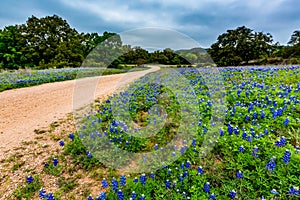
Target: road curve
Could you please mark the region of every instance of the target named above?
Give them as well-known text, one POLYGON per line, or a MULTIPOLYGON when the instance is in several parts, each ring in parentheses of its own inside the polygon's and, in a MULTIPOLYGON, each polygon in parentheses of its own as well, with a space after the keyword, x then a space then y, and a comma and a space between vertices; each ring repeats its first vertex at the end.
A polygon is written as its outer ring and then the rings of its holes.
POLYGON ((1 104, 0 113, 0 158, 3 151, 12 149, 12 147, 16 146, 23 140, 33 140, 35 135, 33 134, 35 129, 39 129, 48 128, 50 124, 60 119, 64 118, 67 114, 72 112, 74 108, 79 108, 84 105, 97 98, 104 98, 114 92, 116 88, 124 86, 148 73, 158 70, 159 66, 150 66, 151 68, 147 70, 132 72, 121 74, 111 75, 67 81, 51 83, 25 88, 4 91, 0 93, 0 100, 1 104))

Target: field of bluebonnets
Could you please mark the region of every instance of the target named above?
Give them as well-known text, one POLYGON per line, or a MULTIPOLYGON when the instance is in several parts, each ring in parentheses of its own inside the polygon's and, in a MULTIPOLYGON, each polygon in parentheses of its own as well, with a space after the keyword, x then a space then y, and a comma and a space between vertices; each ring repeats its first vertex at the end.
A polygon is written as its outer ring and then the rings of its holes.
POLYGON ((20 70, 9 72, 11 71, 5 71, 0 74, 0 92, 6 90, 18 88, 28 87, 38 85, 45 83, 55 82, 60 81, 71 80, 76 79, 78 74, 82 77, 96 76, 114 74, 123 73, 134 70, 141 70, 146 68, 136 68, 132 69, 132 67, 128 66, 121 69, 109 68, 103 69, 105 68, 85 68, 87 67, 79 68, 65 68, 57 69, 35 70, 20 70))
MULTIPOLYGON (((125 90, 112 96, 104 102, 96 104, 96 108, 87 113, 81 121, 77 132, 71 133, 58 142, 63 149, 63 153, 54 157, 49 157, 49 162, 44 164, 44 171, 38 175, 24 177, 24 185, 13 194, 19 198, 29 198, 33 195, 38 193, 41 199, 59 199, 63 196, 62 191, 69 192, 73 188, 70 182, 61 187, 69 187, 68 190, 50 191, 44 191, 41 176, 45 173, 58 177, 67 172, 71 178, 75 171, 82 170, 91 171, 101 168, 104 172, 96 178, 99 192, 97 196, 87 195, 85 199, 116 199, 120 200, 127 199, 228 199, 299 199, 300 191, 300 155, 299 151, 300 133, 300 66, 272 67, 245 67, 219 68, 224 84, 224 107, 222 111, 224 115, 224 121, 222 126, 218 127, 212 122, 222 116, 213 116, 214 103, 215 99, 210 98, 216 90, 209 90, 205 83, 203 71, 194 68, 176 69, 178 73, 185 77, 195 92, 198 112, 197 118, 196 131, 189 137, 172 146, 173 151, 167 151, 166 146, 179 135, 179 131, 184 115, 185 105, 178 102, 176 93, 160 84, 151 84, 148 79, 162 76, 164 69, 147 75, 133 83, 125 90), (127 152, 140 153, 151 152, 169 152, 164 157, 165 161, 148 160, 146 156, 139 157, 128 165, 134 168, 148 162, 158 166, 156 170, 137 173, 124 170, 118 171, 103 165, 102 161, 113 160, 114 153, 103 154, 103 149, 107 149, 109 145, 127 152), (129 114, 134 123, 140 127, 151 127, 144 129, 129 125, 119 119, 116 113, 116 106, 121 110, 128 105, 129 114), (204 157, 202 153, 208 132, 213 134, 209 141, 214 144, 211 150, 204 157), (149 134, 146 130, 154 130, 156 125, 161 127, 155 135, 149 134), (166 162, 176 156, 179 158, 173 162, 166 162), (136 134, 148 137, 133 137, 132 133, 136 134), (67 161, 66 157, 73 158, 67 161), (67 168, 73 166, 71 170, 67 168)), ((126 166, 133 160, 125 154, 117 154, 119 166, 126 166)), ((166 79, 186 91, 187 86, 173 79, 166 79)))

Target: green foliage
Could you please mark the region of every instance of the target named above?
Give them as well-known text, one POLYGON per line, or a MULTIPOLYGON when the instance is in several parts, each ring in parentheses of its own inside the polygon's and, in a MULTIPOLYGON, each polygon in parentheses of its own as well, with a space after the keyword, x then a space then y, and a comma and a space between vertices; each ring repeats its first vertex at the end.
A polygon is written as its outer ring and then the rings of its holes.
POLYGON ((269 33, 265 34, 261 32, 254 32, 250 29, 243 26, 233 30, 227 30, 227 32, 220 35, 218 38, 216 43, 214 43, 208 51, 212 58, 218 66, 235 66, 243 64, 247 65, 249 61, 254 59, 258 59, 265 55, 268 56, 272 53, 273 49, 273 41, 272 37, 269 33))
POLYGON ((24 183, 24 185, 22 186, 18 186, 18 188, 14 190, 12 196, 16 198, 17 199, 32 199, 32 196, 36 194, 36 192, 40 190, 42 187, 44 183, 40 180, 40 176, 38 175, 36 176, 34 176, 33 179, 34 179, 32 183, 24 183))

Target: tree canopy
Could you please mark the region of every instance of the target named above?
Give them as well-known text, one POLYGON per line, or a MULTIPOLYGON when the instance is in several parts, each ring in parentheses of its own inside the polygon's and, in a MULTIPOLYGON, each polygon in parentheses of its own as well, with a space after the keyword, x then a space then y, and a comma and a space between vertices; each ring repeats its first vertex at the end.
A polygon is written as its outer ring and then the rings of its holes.
POLYGON ((251 60, 260 58, 263 56, 269 56, 272 52, 274 47, 272 35, 268 33, 266 34, 260 32, 256 32, 244 26, 243 26, 233 30, 227 30, 227 32, 222 34, 218 37, 217 42, 211 45, 211 47, 208 52, 209 52, 212 58, 218 66, 229 66, 227 65, 235 66, 239 65, 246 64, 251 60))

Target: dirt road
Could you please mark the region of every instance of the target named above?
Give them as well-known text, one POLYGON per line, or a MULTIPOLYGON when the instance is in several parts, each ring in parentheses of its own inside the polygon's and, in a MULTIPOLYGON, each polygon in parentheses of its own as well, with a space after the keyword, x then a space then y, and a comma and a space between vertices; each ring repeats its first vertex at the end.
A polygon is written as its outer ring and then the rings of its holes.
POLYGON ((48 128, 50 124, 66 116, 67 114, 72 112, 74 108, 79 108, 89 103, 96 98, 104 98, 114 92, 117 87, 124 86, 138 78, 139 78, 150 72, 156 71, 160 68, 156 66, 151 66, 151 69, 142 71, 132 72, 124 74, 120 74, 97 77, 80 79, 76 80, 52 83, 31 87, 5 91, 0 93, 0 100, 1 104, 0 113, 0 158, 3 151, 8 150, 17 145, 23 140, 33 140, 35 135, 33 130, 38 129, 48 128))

